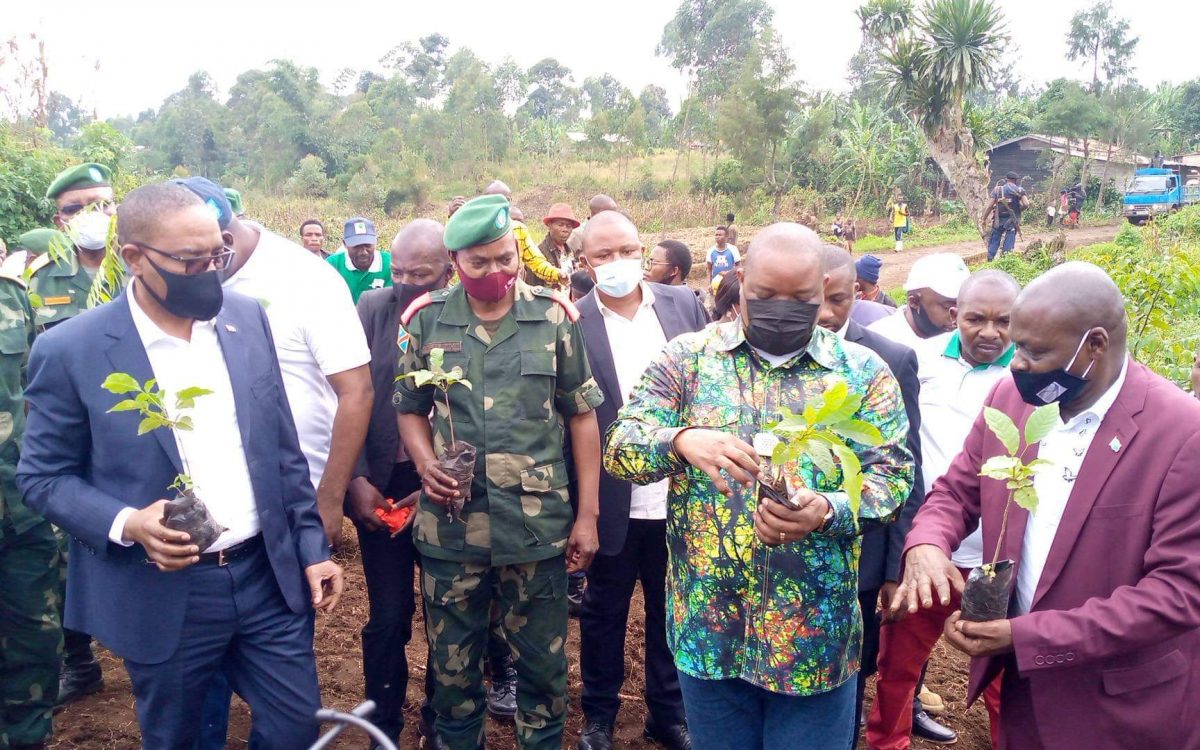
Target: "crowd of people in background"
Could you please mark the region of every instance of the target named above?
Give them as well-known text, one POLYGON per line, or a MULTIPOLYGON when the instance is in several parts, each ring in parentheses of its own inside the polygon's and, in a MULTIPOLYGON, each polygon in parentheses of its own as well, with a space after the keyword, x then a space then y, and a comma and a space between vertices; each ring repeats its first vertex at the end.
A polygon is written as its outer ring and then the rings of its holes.
MULTIPOLYGON (((985 700, 994 748, 1200 747, 1200 722, 1189 720, 1190 678, 1200 667, 1200 500, 1191 460, 1200 448, 1200 403, 1129 357, 1123 294, 1097 266, 1065 262, 1023 288, 1002 270, 971 271, 956 253, 931 253, 914 260, 896 300, 882 290, 883 259, 853 253, 855 221, 837 217, 831 244, 801 223, 774 223, 740 245, 731 213, 698 258, 678 239, 646 246, 634 222, 609 195, 592 196, 583 221, 565 200, 546 210, 540 243, 503 181, 449 201, 445 220, 413 219, 384 247, 370 217, 349 217, 336 238, 315 218, 301 223, 295 242, 254 221, 240 194, 199 177, 147 184, 117 200, 105 165, 78 164, 47 186, 56 227, 31 229, 0 275, 0 678, 0 748, 46 748, 55 710, 104 688, 92 638, 121 659, 130 679, 144 748, 224 748, 233 693, 251 706, 251 747, 304 749, 317 740, 320 701, 313 620, 338 605, 346 582, 331 554, 350 519, 357 535, 369 609, 361 633, 363 696, 376 704, 370 719, 393 744, 403 733, 414 617, 423 617, 425 662, 418 733, 422 748, 482 748, 487 718, 513 722, 519 748, 561 748, 568 709, 568 617, 580 618, 581 750, 614 748, 634 590, 640 584, 644 606, 645 738, 671 750, 806 747, 905 750, 915 738, 951 745, 957 733, 938 719, 948 700, 985 700), (781 413, 798 414, 840 388, 850 397, 844 445, 862 469, 851 489, 846 459, 793 458, 778 465, 762 441, 781 413), (1036 474, 1037 512, 1011 507, 1004 483, 980 477, 984 465, 1014 450, 988 428, 992 408, 1023 424, 1034 407, 1057 403, 1061 416, 1036 448, 1049 469, 1036 474), (1007 617, 971 623, 960 615, 964 579, 1003 551, 1017 569, 1007 617), (967 695, 941 696, 923 684, 934 644, 941 638, 973 659, 967 695)), ((1028 200, 1015 173, 991 192, 989 257, 1012 250, 1028 200)), ((912 222, 899 190, 888 208, 897 253, 912 222)))

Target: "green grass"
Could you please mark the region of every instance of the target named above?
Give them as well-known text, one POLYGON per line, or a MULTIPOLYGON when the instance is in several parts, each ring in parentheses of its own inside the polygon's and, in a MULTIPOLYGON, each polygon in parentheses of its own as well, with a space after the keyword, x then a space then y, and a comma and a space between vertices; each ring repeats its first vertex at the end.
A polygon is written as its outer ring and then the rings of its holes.
MULTIPOLYGON (((973 227, 959 221, 952 221, 947 223, 929 226, 916 225, 904 238, 905 249, 912 249, 968 241, 979 240, 979 234, 973 227)), ((868 253, 892 250, 895 246, 894 235, 867 235, 858 239, 854 244, 855 253, 868 253)))

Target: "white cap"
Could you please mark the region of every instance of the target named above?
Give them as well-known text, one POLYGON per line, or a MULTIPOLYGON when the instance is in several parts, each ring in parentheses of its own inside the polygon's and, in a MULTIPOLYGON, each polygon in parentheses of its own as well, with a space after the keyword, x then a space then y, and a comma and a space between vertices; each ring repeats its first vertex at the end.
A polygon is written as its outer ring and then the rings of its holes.
POLYGON ((944 297, 956 299, 961 285, 970 276, 970 271, 961 257, 953 253, 936 253, 919 258, 912 266, 904 286, 906 292, 927 288, 944 297))

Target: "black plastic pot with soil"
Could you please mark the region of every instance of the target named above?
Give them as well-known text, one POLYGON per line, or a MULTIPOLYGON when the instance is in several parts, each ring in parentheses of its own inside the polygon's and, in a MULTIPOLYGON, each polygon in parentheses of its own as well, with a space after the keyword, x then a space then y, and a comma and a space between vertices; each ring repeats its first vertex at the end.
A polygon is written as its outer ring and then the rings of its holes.
POLYGON ((163 524, 171 529, 188 533, 191 543, 196 544, 202 552, 211 546, 226 529, 214 520, 206 506, 190 488, 181 490, 164 507, 163 524))
POLYGON ((961 611, 962 619, 975 622, 985 622, 1007 618, 1009 601, 1014 567, 1014 561, 1006 559, 971 569, 962 594, 961 611))

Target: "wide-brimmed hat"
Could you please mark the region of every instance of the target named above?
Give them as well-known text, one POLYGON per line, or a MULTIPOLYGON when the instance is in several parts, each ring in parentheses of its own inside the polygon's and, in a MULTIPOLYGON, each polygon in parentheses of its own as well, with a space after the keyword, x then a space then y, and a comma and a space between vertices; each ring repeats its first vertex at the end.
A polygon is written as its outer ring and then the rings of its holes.
POLYGON ((564 220, 570 222, 575 227, 580 226, 580 221, 576 218, 570 205, 565 203, 555 203, 550 208, 547 214, 543 219, 543 223, 548 226, 551 221, 558 220, 564 220))

